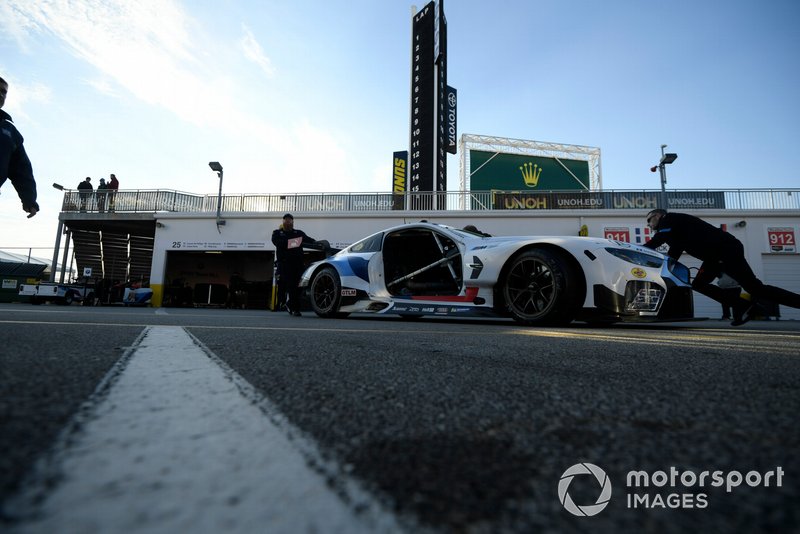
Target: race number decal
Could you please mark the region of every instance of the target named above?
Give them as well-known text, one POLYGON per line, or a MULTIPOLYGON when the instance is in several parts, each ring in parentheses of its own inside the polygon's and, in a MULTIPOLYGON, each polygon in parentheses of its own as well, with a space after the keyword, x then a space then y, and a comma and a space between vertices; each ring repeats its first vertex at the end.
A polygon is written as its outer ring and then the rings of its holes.
POLYGON ((604 238, 629 243, 630 241, 630 229, 627 227, 605 227, 604 230, 604 238))
POLYGON ((796 244, 795 227, 767 227, 767 234, 770 251, 774 253, 797 253, 796 244))

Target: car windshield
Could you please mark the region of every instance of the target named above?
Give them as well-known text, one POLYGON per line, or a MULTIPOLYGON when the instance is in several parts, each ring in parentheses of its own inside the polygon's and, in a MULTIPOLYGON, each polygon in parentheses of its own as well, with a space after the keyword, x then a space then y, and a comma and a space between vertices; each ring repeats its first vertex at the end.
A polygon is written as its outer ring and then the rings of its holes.
POLYGON ((379 232, 361 240, 348 247, 346 251, 350 253, 356 253, 375 252, 380 251, 383 236, 383 232, 379 232))

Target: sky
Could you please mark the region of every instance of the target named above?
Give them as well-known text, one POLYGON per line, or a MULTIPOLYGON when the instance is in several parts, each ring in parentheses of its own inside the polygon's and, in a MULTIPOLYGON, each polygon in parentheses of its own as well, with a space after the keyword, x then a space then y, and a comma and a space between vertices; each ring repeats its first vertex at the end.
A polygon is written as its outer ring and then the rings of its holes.
MULTIPOLYGON (((1 0, 0 5, 0 75, 11 84, 5 108, 24 137, 38 185, 41 213, 28 220, 10 182, 0 189, 0 248, 41 247, 45 258, 54 245, 62 194, 50 185, 55 182, 72 189, 88 175, 93 184, 115 172, 123 189, 169 189, 216 196, 219 183, 207 162, 218 161, 224 166, 224 193, 385 192, 392 188, 392 152, 408 149, 412 3, 405 0, 352 0, 346 3, 313 0, 1 0)), ((800 53, 800 3, 795 0, 494 0, 444 0, 448 29, 448 83, 458 90, 458 133, 599 147, 603 189, 660 189, 659 175, 648 170, 660 160, 662 143, 680 157, 667 168, 667 189, 798 188, 800 53)), ((448 156, 448 190, 460 190, 458 155, 448 156)))

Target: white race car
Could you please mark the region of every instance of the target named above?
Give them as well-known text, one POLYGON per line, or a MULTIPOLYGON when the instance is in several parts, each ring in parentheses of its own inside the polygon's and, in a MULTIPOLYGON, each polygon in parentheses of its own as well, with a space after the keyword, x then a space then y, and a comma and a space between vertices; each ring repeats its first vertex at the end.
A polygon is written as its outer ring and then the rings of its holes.
POLYGON ((693 301, 688 269, 680 263, 652 250, 632 244, 605 239, 573 236, 509 237, 492 237, 433 223, 422 222, 394 227, 371 235, 330 257, 309 266, 302 276, 300 286, 307 289, 313 310, 321 317, 343 317, 356 312, 391 314, 415 317, 427 315, 448 316, 508 316, 525 325, 563 325, 575 320, 599 323, 622 321, 686 320, 693 318, 693 301))

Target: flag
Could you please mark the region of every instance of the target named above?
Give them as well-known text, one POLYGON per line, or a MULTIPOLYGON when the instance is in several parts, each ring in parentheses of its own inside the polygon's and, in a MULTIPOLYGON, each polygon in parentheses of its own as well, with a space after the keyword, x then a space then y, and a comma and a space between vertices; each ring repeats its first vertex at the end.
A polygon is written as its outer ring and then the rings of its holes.
POLYGON ((636 227, 634 236, 636 244, 643 244, 650 240, 652 236, 651 231, 649 227, 636 227))

